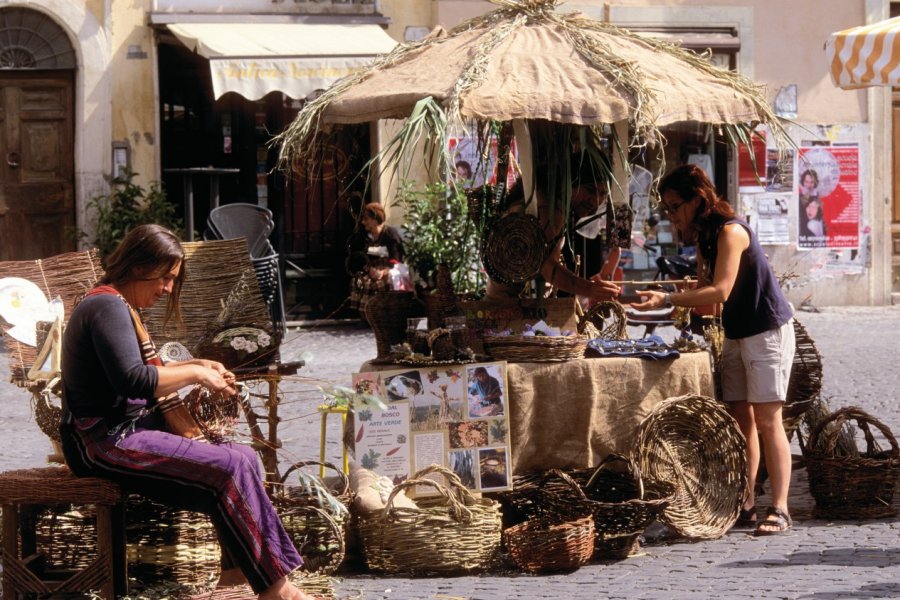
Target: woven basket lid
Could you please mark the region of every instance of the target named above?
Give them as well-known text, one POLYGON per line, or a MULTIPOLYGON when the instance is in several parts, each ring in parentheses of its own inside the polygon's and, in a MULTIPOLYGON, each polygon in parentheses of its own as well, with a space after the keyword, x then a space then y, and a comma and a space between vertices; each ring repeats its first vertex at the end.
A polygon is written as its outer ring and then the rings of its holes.
POLYGON ((547 244, 543 230, 538 219, 532 215, 512 213, 497 220, 486 228, 482 242, 482 261, 489 276, 495 281, 506 284, 518 284, 529 280, 538 275, 547 254, 547 244))
POLYGON ((659 403, 641 423, 635 449, 641 471, 645 477, 672 483, 676 486, 675 497, 659 518, 684 537, 699 539, 716 539, 728 531, 737 519, 747 486, 746 443, 734 420, 720 403, 711 398, 698 395, 687 395, 665 399, 659 403))

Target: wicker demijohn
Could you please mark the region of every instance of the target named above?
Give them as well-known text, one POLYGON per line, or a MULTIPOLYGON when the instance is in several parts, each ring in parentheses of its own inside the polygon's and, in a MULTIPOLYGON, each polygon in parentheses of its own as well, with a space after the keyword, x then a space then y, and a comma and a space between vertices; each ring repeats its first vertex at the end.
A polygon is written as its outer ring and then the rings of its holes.
POLYGON ((359 529, 366 563, 370 569, 387 573, 406 573, 419 575, 431 573, 461 573, 487 569, 497 563, 501 541, 501 517, 499 504, 493 500, 475 498, 461 482, 456 474, 441 467, 431 467, 416 474, 393 489, 383 510, 359 517, 359 529), (428 486, 437 491, 438 496, 416 497, 417 508, 394 507, 394 499, 399 492, 416 486, 428 486), (419 478, 428 472, 441 472, 449 484, 445 486, 430 479, 419 478))
POLYGON ((820 394, 822 385, 822 359, 814 342, 809 335, 805 327, 795 317, 793 324, 796 341, 796 348, 789 381, 787 393, 782 413, 785 428, 789 435, 794 431, 805 413, 820 394))
POLYGON ((512 213, 493 222, 486 228, 482 242, 482 261, 486 271, 493 281, 506 284, 518 284, 532 279, 538 274, 547 254, 547 244, 543 230, 538 219, 532 215, 512 213))
POLYGON ((391 353, 391 346, 403 343, 406 339, 407 318, 426 316, 424 304, 416 298, 414 293, 410 291, 381 291, 375 293, 366 304, 365 313, 376 339, 377 359, 387 359, 391 353))
POLYGON ((887 426, 857 407, 847 407, 834 412, 815 426, 806 441, 800 435, 800 443, 809 478, 810 491, 815 500, 814 517, 833 519, 879 518, 897 514, 892 504, 900 470, 900 450, 896 439, 887 426), (848 452, 839 451, 839 439, 855 441, 848 425, 851 420, 856 422, 866 442, 865 450, 853 448, 848 452), (879 430, 890 445, 890 450, 881 450, 873 434, 872 427, 879 430))
POLYGON ((583 358, 587 345, 587 337, 583 335, 553 336, 490 335, 484 335, 483 340, 484 350, 495 360, 504 360, 516 362, 558 362, 583 358))
POLYGON ((729 530, 737 519, 747 488, 746 443, 735 422, 722 405, 711 398, 697 395, 687 395, 665 399, 641 422, 634 452, 643 475, 649 479, 671 482, 677 487, 674 499, 660 514, 660 519, 684 537, 700 539, 716 539, 729 530))

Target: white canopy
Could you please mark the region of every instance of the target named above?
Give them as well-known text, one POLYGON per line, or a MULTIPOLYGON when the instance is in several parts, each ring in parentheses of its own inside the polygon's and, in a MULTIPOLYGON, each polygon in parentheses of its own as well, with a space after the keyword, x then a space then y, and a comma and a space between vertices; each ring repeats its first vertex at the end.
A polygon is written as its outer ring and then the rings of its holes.
POLYGON ((371 24, 218 23, 184 23, 168 25, 169 30, 188 48, 209 59, 215 99, 232 90, 253 101, 273 91, 280 91, 293 98, 304 98, 316 90, 327 88, 336 81, 370 65, 377 55, 389 52, 398 44, 380 26, 371 24))

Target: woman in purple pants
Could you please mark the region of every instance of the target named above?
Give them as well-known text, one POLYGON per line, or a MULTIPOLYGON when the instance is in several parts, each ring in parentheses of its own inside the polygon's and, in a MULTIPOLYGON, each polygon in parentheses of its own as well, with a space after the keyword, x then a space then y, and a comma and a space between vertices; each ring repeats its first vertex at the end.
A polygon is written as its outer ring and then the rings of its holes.
POLYGON ((186 273, 183 248, 175 235, 158 225, 142 225, 132 230, 107 261, 105 277, 76 307, 68 321, 63 342, 62 374, 65 388, 61 432, 65 460, 76 475, 108 478, 151 499, 179 508, 207 513, 215 524, 222 548, 222 573, 218 585, 231 585, 248 582, 261 599, 300 600, 311 597, 294 586, 286 577, 303 563, 265 492, 256 454, 247 447, 229 443, 216 445, 167 432, 156 401, 193 383, 234 394, 234 375, 217 362, 199 359, 162 365, 137 313, 167 295, 166 319, 180 321, 179 296, 186 273))

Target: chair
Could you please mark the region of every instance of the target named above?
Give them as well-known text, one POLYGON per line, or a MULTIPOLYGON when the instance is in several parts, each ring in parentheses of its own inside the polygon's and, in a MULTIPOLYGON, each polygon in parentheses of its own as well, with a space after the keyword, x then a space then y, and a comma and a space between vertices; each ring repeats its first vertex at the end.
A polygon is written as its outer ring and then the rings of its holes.
POLYGON ((207 230, 204 234, 204 238, 208 235, 214 239, 230 239, 240 237, 246 237, 251 257, 256 258, 268 255, 273 251, 268 239, 274 228, 274 222, 272 213, 269 209, 255 204, 243 203, 233 203, 220 206, 211 210, 207 220, 207 230))
POLYGON ((3 510, 3 548, 2 597, 6 600, 12 600, 24 594, 79 593, 87 595, 91 590, 99 590, 101 597, 110 599, 127 595, 127 576, 122 499, 119 487, 111 481, 90 477, 77 477, 65 467, 47 467, 11 471, 0 473, 0 504, 3 510), (95 543, 95 557, 82 568, 67 564, 53 564, 52 543, 45 547, 39 547, 35 519, 29 518, 38 507, 95 505, 96 511, 96 539, 78 539, 73 541, 83 548, 95 543))

